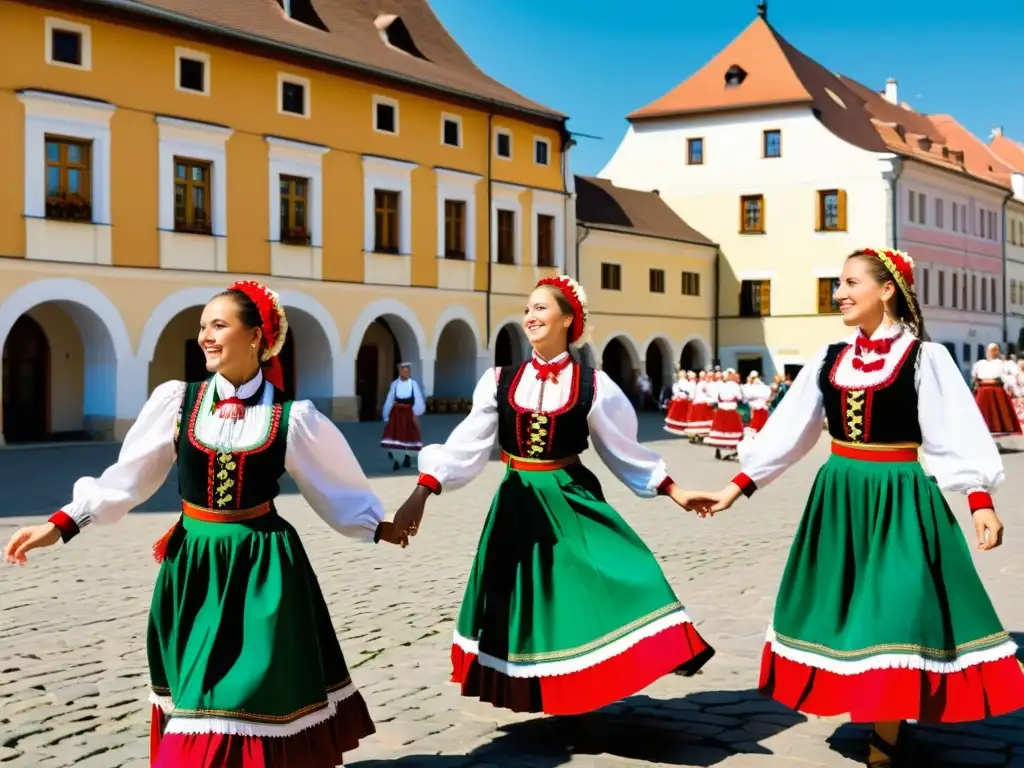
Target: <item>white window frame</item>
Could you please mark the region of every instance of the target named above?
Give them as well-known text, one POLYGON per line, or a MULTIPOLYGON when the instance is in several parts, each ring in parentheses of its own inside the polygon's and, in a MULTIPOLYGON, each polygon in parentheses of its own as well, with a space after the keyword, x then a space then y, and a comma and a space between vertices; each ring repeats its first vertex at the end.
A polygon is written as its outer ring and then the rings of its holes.
POLYGON ((211 96, 211 55, 207 53, 182 47, 176 47, 174 62, 174 83, 176 91, 193 95, 211 96), (203 63, 203 91, 197 91, 182 87, 180 79, 182 59, 189 59, 203 63))
POLYGON ((564 271, 565 257, 565 245, 564 222, 565 218, 564 199, 558 193, 539 190, 533 190, 532 225, 531 264, 539 267, 539 233, 538 216, 542 214, 551 216, 555 219, 554 228, 554 268, 564 271))
POLYGON ((90 162, 92 223, 104 225, 111 225, 111 180, 110 159, 111 137, 109 122, 117 107, 112 104, 38 91, 28 90, 19 93, 18 98, 25 106, 25 133, 24 216, 31 218, 46 218, 46 187, 45 138, 47 134, 92 141, 90 162))
POLYGON ((379 189, 398 192, 400 196, 399 201, 399 255, 411 256, 412 224, 412 193, 411 172, 420 166, 416 163, 367 155, 362 156, 364 182, 364 252, 368 254, 374 253, 375 219, 374 191, 379 189))
POLYGON ((288 176, 307 179, 307 213, 311 247, 322 248, 323 228, 323 183, 322 158, 329 151, 329 147, 267 136, 266 140, 269 146, 269 209, 270 213, 269 240, 278 244, 281 239, 280 212, 280 176, 288 176))
POLYGON ((92 71, 92 55, 91 26, 55 17, 45 17, 45 61, 49 65, 84 71, 92 71), (55 30, 71 32, 79 34, 81 39, 81 64, 77 65, 53 60, 53 41, 52 37, 55 30))
POLYGON ((506 161, 512 161, 514 156, 514 138, 513 133, 510 129, 499 127, 494 129, 494 156, 499 159, 506 161), (499 147, 498 136, 503 135, 509 137, 509 156, 504 156, 499 153, 499 147))
POLYGON ((390 136, 396 136, 400 135, 400 112, 398 100, 384 95, 375 94, 372 98, 372 112, 373 130, 377 133, 390 136), (387 131, 379 128, 377 120, 378 116, 377 109, 379 105, 391 106, 394 113, 394 131, 387 131))
POLYGON ((284 72, 277 72, 277 92, 276 96, 278 113, 282 115, 298 118, 310 119, 311 115, 311 104, 312 98, 311 83, 309 79, 304 77, 284 72), (285 83, 304 86, 304 111, 302 114, 285 110, 283 102, 283 87, 285 83))
POLYGON ((205 161, 211 163, 211 235, 217 237, 227 237, 227 177, 226 142, 233 132, 231 128, 164 116, 156 116, 159 134, 159 159, 158 228, 165 231, 175 232, 174 213, 175 157, 180 157, 205 161))
POLYGON ((534 164, 543 167, 550 167, 552 158, 551 153, 551 143, 549 139, 539 136, 534 136, 533 159, 534 164), (547 151, 547 163, 539 163, 537 160, 537 144, 542 144, 546 145, 547 151))
POLYGON ((508 210, 515 213, 515 224, 513 257, 515 265, 523 265, 523 244, 522 240, 523 218, 523 211, 519 196, 527 189, 521 186, 497 182, 492 182, 491 228, 492 232, 491 243, 491 259, 493 263, 498 264, 498 210, 508 210))
POLYGON ((450 148, 463 148, 463 122, 461 116, 448 113, 442 113, 440 125, 440 141, 443 146, 450 148), (456 123, 458 130, 458 143, 454 145, 445 143, 445 123, 449 121, 456 123))
POLYGON ((475 174, 445 169, 435 169, 437 184, 437 203, 438 211, 437 234, 437 252, 439 260, 445 257, 445 200, 464 202, 466 209, 465 232, 466 251, 465 256, 466 261, 475 261, 477 257, 476 248, 476 192, 477 184, 484 177, 475 174))

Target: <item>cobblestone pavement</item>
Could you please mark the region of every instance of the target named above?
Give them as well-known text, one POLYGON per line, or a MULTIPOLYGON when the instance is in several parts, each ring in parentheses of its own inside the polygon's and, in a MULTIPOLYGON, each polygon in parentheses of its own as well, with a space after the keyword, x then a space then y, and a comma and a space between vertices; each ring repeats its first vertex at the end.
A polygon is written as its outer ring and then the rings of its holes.
MULTIPOLYGON (((663 679, 641 694, 570 724, 551 718, 512 715, 458 695, 447 680, 450 635, 488 499, 501 473, 495 462, 473 486, 430 502, 422 533, 408 550, 356 545, 332 533, 293 492, 281 499, 282 512, 298 527, 316 569, 354 675, 378 725, 378 733, 348 757, 348 764, 368 768, 403 766, 434 768, 553 768, 567 764, 605 768, 645 765, 742 767, 855 766, 864 759, 865 731, 837 720, 806 718, 756 696, 758 658, 777 583, 811 478, 827 447, 823 439, 812 456, 775 484, 711 521, 686 515, 663 499, 644 503, 629 494, 590 456, 611 500, 652 547, 685 603, 719 653, 698 677, 663 679)), ((148 763, 148 718, 145 643, 146 614, 155 570, 149 545, 173 523, 175 498, 173 477, 155 499, 114 528, 90 528, 71 545, 38 554, 27 568, 0 567, 0 765, 4 768, 141 768, 148 763)), ((62 504, 77 475, 98 472, 116 452, 116 446, 92 445, 0 451, 0 477, 6 501, 0 516, 0 538, 62 504)), ((913 728, 921 766, 985 765, 1024 768, 1024 713, 965 727, 913 728)), ((975 559, 1008 630, 1024 630, 1022 499, 1024 495, 1024 454, 1007 454, 1008 486, 999 494, 1008 534, 1005 547, 975 559)), ((675 477, 685 485, 721 487, 737 466, 714 461, 711 451, 665 436, 653 419, 644 419, 644 433, 663 451, 675 477)), ((393 475, 375 445, 380 425, 344 425, 387 507, 395 509, 414 483, 412 470, 393 475)), ((454 423, 450 417, 432 417, 426 425, 428 437, 442 438, 454 423)), ((965 501, 953 498, 954 508, 969 525, 965 501)))

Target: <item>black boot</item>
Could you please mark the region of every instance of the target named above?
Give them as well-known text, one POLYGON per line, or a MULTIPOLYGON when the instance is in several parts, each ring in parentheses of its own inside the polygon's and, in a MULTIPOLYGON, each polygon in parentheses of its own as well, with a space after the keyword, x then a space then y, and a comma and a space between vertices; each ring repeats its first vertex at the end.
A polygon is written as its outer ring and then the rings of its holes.
POLYGON ((400 467, 399 462, 394 460, 393 465, 393 471, 398 471, 400 467))
POLYGON ((411 458, 407 453, 404 458, 403 465, 401 465, 405 468, 410 468, 411 466, 411 458))

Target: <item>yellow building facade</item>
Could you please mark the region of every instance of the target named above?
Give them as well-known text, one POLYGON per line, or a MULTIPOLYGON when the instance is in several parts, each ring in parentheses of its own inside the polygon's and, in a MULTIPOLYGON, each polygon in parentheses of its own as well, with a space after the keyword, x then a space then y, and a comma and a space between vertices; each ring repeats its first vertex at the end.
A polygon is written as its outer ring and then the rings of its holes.
POLYGON ((242 276, 262 280, 280 293, 293 331, 283 355, 288 387, 338 419, 376 418, 399 359, 410 361, 428 396, 463 397, 512 331, 501 327, 520 315, 523 299, 538 277, 563 271, 571 240, 564 117, 522 97, 478 72, 423 3, 407 2, 408 16, 376 17, 343 31, 326 5, 318 20, 287 18, 291 4, 253 3, 251 14, 197 19, 175 9, 181 0, 159 0, 160 15, 115 14, 99 1, 68 14, 67 6, 0 0, 0 163, 9 182, 0 187, 0 342, 4 343, 3 432, 8 443, 59 435, 123 436, 152 389, 163 380, 203 377, 202 357, 195 340, 201 306, 214 294, 242 276), (334 35, 354 52, 345 60, 324 48, 334 35))
POLYGON ((682 220, 656 192, 622 188, 600 178, 575 177, 579 278, 588 293, 590 335, 582 354, 628 392, 633 391, 635 378, 641 372, 648 374, 655 395, 671 385, 677 368, 701 371, 712 364, 715 327, 715 272, 718 246, 682 220))

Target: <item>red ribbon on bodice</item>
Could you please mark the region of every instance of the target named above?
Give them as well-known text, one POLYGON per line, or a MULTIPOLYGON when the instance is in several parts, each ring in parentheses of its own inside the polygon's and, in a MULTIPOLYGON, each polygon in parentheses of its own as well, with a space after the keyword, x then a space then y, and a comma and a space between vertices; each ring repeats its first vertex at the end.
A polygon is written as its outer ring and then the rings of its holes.
POLYGON ((535 356, 531 361, 532 365, 536 372, 536 377, 538 380, 545 381, 557 382, 560 373, 568 367, 571 362, 571 357, 567 355, 566 357, 556 362, 550 363, 541 362, 535 356))

